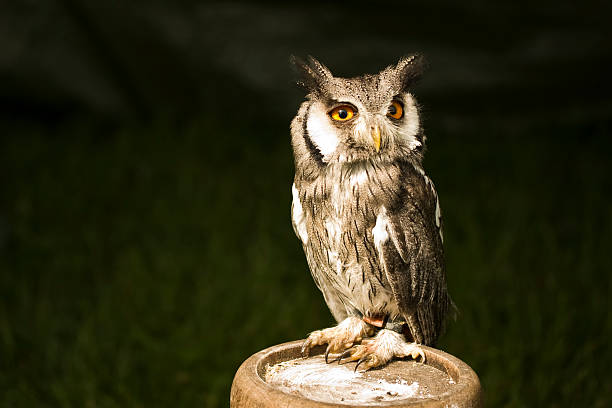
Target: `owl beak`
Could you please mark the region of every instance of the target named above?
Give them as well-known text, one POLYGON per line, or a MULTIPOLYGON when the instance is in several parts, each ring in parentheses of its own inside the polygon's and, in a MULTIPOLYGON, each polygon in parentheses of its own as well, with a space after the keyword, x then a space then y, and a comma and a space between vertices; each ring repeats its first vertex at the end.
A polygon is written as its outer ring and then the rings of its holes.
POLYGON ((375 126, 373 130, 372 131, 372 138, 374 142, 375 147, 377 152, 379 152, 380 149, 381 139, 380 129, 379 126, 375 126))

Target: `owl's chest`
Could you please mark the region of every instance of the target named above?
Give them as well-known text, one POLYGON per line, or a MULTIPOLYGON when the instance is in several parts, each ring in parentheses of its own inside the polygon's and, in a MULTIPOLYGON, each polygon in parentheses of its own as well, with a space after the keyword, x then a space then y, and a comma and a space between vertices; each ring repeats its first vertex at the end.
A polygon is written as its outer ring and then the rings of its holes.
MULTIPOLYGON (((356 309, 362 311, 383 309, 381 305, 390 303, 389 286, 374 245, 373 230, 376 224, 376 214, 390 197, 386 197, 382 187, 373 175, 362 172, 339 178, 327 178, 311 190, 312 196, 306 197, 305 214, 309 238, 306 248, 312 273, 323 285, 331 288, 356 309)), ((387 187, 387 193, 392 190, 387 187)))
POLYGON ((333 169, 324 174, 311 185, 306 196, 309 203, 311 225, 325 229, 328 233, 331 240, 338 239, 337 230, 364 235, 363 228, 374 225, 380 207, 387 206, 396 199, 399 191, 392 169, 378 169, 368 166, 364 166, 347 170, 333 169))
POLYGON ((389 207, 398 197, 400 189, 398 181, 399 177, 398 167, 394 165, 377 166, 370 163, 350 166, 329 166, 314 181, 300 184, 294 193, 294 223, 298 229, 303 242, 316 254, 330 250, 338 253, 343 261, 348 262, 348 258, 360 257, 364 251, 368 249, 372 240, 371 230, 375 224, 377 215, 382 206, 389 207))
POLYGON ((367 228, 374 225, 376 209, 380 205, 372 188, 367 186, 367 177, 364 173, 349 177, 331 177, 322 181, 317 193, 313 194, 310 199, 310 208, 309 221, 314 233, 320 235, 330 248, 340 251, 339 247, 357 239, 367 239, 367 228))

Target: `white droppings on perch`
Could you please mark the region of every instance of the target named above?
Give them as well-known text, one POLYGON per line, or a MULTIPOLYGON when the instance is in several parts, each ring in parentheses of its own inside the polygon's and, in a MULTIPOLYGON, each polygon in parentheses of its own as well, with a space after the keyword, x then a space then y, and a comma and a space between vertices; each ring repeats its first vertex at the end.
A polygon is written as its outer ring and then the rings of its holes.
POLYGON ((297 359, 278 363, 267 367, 265 381, 285 392, 304 396, 310 399, 323 402, 353 404, 365 404, 375 402, 392 401, 410 398, 417 399, 423 399, 431 397, 427 390, 420 387, 417 381, 408 381, 404 379, 395 379, 391 381, 373 378, 369 373, 354 372, 354 364, 338 365, 336 363, 326 364, 322 355, 306 359, 297 359))

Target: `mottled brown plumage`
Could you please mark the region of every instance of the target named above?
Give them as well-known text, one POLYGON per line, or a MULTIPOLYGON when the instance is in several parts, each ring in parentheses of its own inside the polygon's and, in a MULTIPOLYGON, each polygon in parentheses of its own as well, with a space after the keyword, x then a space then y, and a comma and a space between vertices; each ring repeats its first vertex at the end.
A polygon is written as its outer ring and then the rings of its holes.
POLYGON ((441 216, 436 190, 421 166, 425 140, 421 127, 416 102, 408 90, 420 73, 421 58, 412 56, 378 74, 346 79, 334 77, 328 69, 311 57, 308 63, 296 60, 295 64, 302 76, 301 83, 309 94, 291 125, 296 172, 293 189, 292 221, 297 235, 302 242, 312 275, 339 326, 311 333, 304 346, 305 352, 313 344, 329 344, 328 353, 348 350, 344 358, 364 360, 366 369, 386 363, 392 357, 423 355, 418 346, 405 343, 397 333, 419 344, 432 345, 440 334, 447 311, 451 303, 447 293, 443 257, 441 216), (366 344, 355 345, 376 332, 376 337, 366 344))

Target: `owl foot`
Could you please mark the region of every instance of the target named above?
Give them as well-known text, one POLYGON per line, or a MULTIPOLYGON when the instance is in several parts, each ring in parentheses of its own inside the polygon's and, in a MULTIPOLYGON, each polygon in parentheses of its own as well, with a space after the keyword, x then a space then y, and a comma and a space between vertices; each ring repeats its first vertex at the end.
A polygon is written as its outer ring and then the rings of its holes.
POLYGON ((334 327, 315 331, 310 334, 303 344, 301 350, 302 356, 307 357, 312 347, 319 345, 328 344, 325 354, 325 360, 329 363, 328 357, 330 353, 339 353, 351 348, 355 343, 359 343, 363 338, 374 334, 374 329, 360 318, 354 317, 349 317, 344 320, 334 327))
POLYGON ((365 368, 364 372, 372 368, 383 366, 396 356, 398 358, 411 357, 416 360, 420 356, 423 363, 425 360, 425 352, 415 343, 407 343, 402 335, 391 330, 383 329, 377 334, 375 338, 364 341, 363 343, 348 350, 340 356, 338 363, 343 364, 354 361, 358 361, 354 371, 360 366, 365 368))

